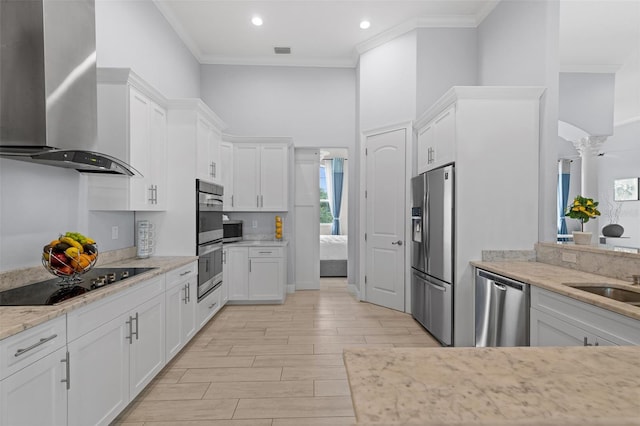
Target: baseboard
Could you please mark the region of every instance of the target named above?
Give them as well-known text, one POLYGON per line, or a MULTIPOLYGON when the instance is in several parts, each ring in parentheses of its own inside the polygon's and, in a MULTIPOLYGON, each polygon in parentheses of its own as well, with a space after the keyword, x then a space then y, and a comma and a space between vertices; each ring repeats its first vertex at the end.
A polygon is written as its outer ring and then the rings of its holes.
POLYGON ((361 300, 360 295, 359 289, 353 284, 348 284, 347 287, 347 291, 351 294, 353 294, 355 298, 359 301, 361 300))
POLYGON ((287 284, 287 292, 288 294, 295 293, 296 290, 295 285, 296 284, 287 284))

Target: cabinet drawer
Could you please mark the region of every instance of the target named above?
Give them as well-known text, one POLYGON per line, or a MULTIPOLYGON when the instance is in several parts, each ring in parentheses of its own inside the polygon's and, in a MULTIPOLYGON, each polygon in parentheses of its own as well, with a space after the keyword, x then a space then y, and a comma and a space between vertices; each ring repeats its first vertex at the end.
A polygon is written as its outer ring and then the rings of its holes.
POLYGON ((1 358, 0 365, 0 380, 40 359, 48 355, 58 349, 66 345, 66 316, 63 315, 59 317, 10 337, 0 343, 0 354, 1 358))
POLYGON ((221 307, 221 301, 220 297, 221 293, 221 287, 219 287, 203 299, 198 302, 198 329, 204 326, 210 319, 221 307))
POLYGON ((71 312, 68 315, 68 341, 70 342, 96 328, 112 319, 133 309, 137 306, 161 293, 165 291, 165 276, 164 274, 137 284, 130 288, 71 312))
POLYGON ((166 273, 166 278, 167 288, 170 288, 172 284, 177 284, 175 283, 181 282, 188 277, 196 275, 198 271, 197 266, 197 262, 193 262, 176 269, 170 271, 166 273))
POLYGON ((622 315, 578 300, 533 286, 531 290, 531 307, 539 310, 595 334, 603 337, 619 345, 640 345, 640 321, 622 315))
POLYGON ((283 249, 280 247, 254 247, 249 249, 249 257, 274 257, 276 258, 283 257, 283 249))

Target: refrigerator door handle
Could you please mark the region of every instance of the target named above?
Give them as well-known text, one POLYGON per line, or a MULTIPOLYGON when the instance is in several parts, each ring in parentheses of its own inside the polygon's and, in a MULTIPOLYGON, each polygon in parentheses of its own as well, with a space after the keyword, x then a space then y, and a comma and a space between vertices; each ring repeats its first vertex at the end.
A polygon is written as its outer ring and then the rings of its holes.
POLYGON ((423 231, 423 244, 425 256, 425 271, 430 271, 430 261, 429 257, 430 249, 429 245, 430 233, 430 225, 428 216, 430 199, 429 194, 428 182, 425 175, 425 183, 423 203, 423 217, 422 221, 423 231))

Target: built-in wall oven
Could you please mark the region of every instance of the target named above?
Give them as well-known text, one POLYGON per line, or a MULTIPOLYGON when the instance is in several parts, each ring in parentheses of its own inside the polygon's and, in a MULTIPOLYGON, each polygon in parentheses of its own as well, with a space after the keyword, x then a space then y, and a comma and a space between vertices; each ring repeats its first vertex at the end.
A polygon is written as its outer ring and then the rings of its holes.
POLYGON ((198 274, 198 301, 203 298, 222 284, 222 250, 223 228, 222 218, 223 214, 223 187, 197 178, 196 182, 197 204, 196 214, 197 234, 198 274))

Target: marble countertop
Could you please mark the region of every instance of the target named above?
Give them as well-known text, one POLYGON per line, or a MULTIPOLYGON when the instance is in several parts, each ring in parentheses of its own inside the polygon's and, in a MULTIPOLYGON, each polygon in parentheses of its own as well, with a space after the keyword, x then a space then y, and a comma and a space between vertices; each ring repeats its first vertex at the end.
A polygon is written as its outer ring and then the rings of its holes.
POLYGON ((454 348, 348 348, 344 350, 344 358, 358 425, 546 425, 640 425, 640 347, 574 347, 454 348))
POLYGON ((105 264, 100 264, 99 267, 126 267, 157 268, 144 273, 68 300, 55 305, 43 306, 0 306, 0 340, 8 337, 62 315, 73 310, 133 286, 141 282, 162 274, 197 260, 197 256, 186 256, 184 257, 151 257, 146 259, 128 258, 105 264))
POLYGON ((283 240, 265 239, 255 240, 245 239, 245 240, 234 242, 228 243, 224 243, 225 246, 247 246, 252 247, 250 246, 267 247, 284 247, 288 245, 288 240, 283 240))
POLYGON ((493 262, 479 261, 474 261, 470 263, 476 267, 561 294, 632 318, 640 320, 640 307, 604 297, 570 287, 565 283, 584 285, 600 285, 604 284, 633 291, 640 292, 640 286, 633 286, 630 282, 552 265, 538 262, 514 261, 497 261, 493 262))

